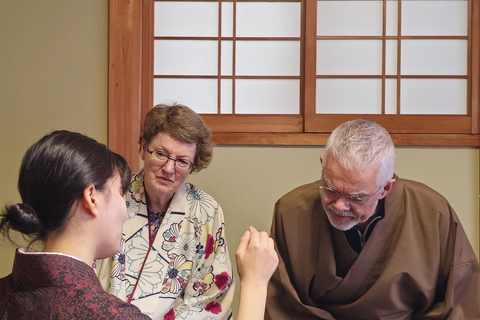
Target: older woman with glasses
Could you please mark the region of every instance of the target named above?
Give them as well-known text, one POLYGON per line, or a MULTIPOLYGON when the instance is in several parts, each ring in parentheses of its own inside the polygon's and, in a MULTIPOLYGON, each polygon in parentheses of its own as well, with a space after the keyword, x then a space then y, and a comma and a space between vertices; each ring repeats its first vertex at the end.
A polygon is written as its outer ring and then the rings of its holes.
POLYGON ((227 247, 223 213, 219 204, 209 195, 186 181, 189 174, 207 167, 211 160, 213 147, 208 129, 200 116, 186 106, 176 104, 171 106, 157 104, 146 116, 140 142, 140 157, 144 162, 144 167, 139 173, 134 174, 126 196, 128 211, 120 251, 112 260, 99 263, 99 276, 111 293, 137 306, 145 313, 155 319, 166 315, 164 319, 227 319, 230 315, 234 290, 232 269, 227 247))

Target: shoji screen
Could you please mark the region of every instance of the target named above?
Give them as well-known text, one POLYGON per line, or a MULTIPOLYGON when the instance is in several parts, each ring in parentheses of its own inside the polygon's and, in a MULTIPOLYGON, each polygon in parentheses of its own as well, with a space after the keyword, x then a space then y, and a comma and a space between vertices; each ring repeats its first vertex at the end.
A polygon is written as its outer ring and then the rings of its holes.
POLYGON ((154 34, 154 103, 173 101, 186 104, 201 114, 300 114, 301 67, 301 1, 155 1, 154 34))

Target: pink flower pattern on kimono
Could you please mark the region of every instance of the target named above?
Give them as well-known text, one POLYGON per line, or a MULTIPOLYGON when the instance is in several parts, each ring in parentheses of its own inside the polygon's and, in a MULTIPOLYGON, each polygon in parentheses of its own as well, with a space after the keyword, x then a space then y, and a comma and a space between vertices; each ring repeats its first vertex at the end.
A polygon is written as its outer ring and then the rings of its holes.
POLYGON ((215 284, 220 291, 222 291, 229 287, 232 282, 232 279, 228 273, 224 271, 224 272, 221 273, 215 276, 215 284))
POLYGON ((208 304, 207 305, 205 308, 206 311, 211 312, 215 314, 219 314, 222 310, 222 308, 220 304, 214 301, 213 301, 208 304))
POLYGON ((196 296, 203 295, 211 286, 214 280, 213 270, 213 266, 209 266, 207 267, 203 266, 202 268, 199 268, 195 274, 195 279, 200 279, 194 283, 193 287, 196 292, 194 296, 196 296))
POLYGON ((166 320, 174 320, 175 318, 175 313, 173 308, 169 310, 165 315, 163 319, 166 320))
POLYGON ((214 240, 212 236, 213 235, 208 234, 207 237, 207 242, 205 248, 205 259, 208 259, 211 254, 213 253, 214 249, 214 240))
POLYGON ((180 292, 186 285, 191 275, 192 261, 188 261, 184 256, 180 255, 181 256, 176 256, 170 261, 167 273, 167 277, 163 281, 161 292, 166 293, 170 292, 176 294, 180 292))

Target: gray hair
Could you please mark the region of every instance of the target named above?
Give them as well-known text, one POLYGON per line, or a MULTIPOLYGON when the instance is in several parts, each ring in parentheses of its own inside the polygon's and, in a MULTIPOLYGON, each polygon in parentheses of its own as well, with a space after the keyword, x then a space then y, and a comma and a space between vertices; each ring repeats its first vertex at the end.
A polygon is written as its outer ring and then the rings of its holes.
POLYGON ((327 160, 328 156, 332 156, 337 162, 342 167, 349 170, 354 170, 359 172, 369 168, 375 167, 379 168, 376 181, 379 186, 384 186, 392 178, 394 173, 395 149, 389 133, 381 126, 375 122, 361 119, 356 119, 344 123, 338 126, 332 133, 327 142, 323 162, 324 165, 327 160))

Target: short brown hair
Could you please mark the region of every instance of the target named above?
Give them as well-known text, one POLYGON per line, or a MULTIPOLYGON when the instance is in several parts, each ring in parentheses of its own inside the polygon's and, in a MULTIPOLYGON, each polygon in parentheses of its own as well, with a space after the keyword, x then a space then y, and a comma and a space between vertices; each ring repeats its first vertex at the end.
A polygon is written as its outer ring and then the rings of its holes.
POLYGON ((167 133, 177 140, 186 143, 196 143, 196 151, 191 172, 197 172, 209 165, 213 156, 213 144, 211 140, 211 134, 208 128, 200 116, 192 110, 186 106, 174 103, 173 105, 159 104, 150 110, 145 117, 143 129, 139 141, 141 149, 143 140, 148 145, 158 133, 167 133))

